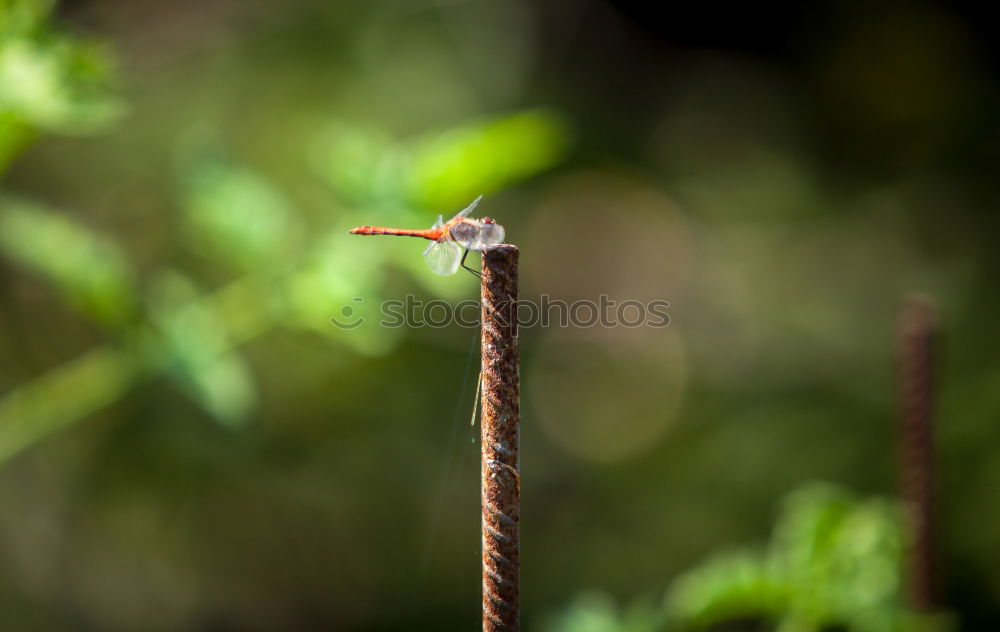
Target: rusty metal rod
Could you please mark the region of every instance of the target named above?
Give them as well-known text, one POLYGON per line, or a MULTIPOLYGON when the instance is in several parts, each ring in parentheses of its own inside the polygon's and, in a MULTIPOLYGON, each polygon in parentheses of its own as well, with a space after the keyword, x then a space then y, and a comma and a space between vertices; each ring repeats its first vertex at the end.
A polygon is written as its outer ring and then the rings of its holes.
POLYGON ((519 474, 519 360, 516 303, 518 295, 518 248, 510 245, 502 245, 482 253, 481 309, 482 401, 481 434, 482 590, 483 632, 507 632, 519 630, 520 589, 519 568, 520 481, 519 474))
POLYGON ((934 307, 928 298, 912 295, 905 302, 898 317, 896 343, 899 452, 901 495, 904 503, 908 542, 907 580, 911 605, 916 611, 929 612, 937 607, 933 512, 934 506, 933 473, 934 469, 933 394, 934 343, 937 329, 934 307))

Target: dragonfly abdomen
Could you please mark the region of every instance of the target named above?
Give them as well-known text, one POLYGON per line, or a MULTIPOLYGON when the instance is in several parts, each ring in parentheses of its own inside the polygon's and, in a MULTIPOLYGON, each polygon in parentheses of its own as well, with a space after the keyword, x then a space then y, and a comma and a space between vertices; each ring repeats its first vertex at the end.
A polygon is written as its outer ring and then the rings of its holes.
POLYGON ((371 235, 384 235, 417 237, 432 240, 440 239, 442 232, 438 229, 414 230, 398 229, 376 226, 361 226, 351 230, 349 234, 371 235))

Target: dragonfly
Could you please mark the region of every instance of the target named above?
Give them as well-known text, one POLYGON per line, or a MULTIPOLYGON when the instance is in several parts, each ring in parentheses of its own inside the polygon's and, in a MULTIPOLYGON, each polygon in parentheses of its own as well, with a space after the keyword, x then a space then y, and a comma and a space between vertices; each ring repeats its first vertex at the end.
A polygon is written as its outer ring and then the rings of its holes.
POLYGON ((486 251, 504 242, 504 228, 489 217, 474 219, 468 217, 482 199, 481 194, 468 206, 446 222, 439 216, 431 228, 420 230, 397 229, 378 226, 360 226, 351 230, 349 234, 370 235, 387 235, 416 237, 431 240, 431 244, 424 250, 423 255, 430 269, 435 273, 441 275, 450 275, 455 273, 460 265, 479 278, 480 273, 464 264, 470 251, 486 251))

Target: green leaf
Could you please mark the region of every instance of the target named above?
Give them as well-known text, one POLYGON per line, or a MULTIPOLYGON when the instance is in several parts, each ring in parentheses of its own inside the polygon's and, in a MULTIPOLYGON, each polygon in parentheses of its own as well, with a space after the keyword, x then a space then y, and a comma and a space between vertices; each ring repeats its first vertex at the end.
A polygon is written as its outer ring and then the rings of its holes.
POLYGON ((148 297, 149 313, 157 336, 146 351, 149 362, 167 369, 187 393, 220 423, 230 426, 240 425, 244 422, 256 403, 256 388, 247 365, 233 350, 233 345, 222 325, 222 318, 213 312, 204 301, 200 300, 196 289, 190 281, 178 273, 164 272, 154 281, 148 297))
POLYGON ((45 209, 38 205, 9 197, 0 197, 0 251, 17 263, 45 277, 64 293, 73 305, 102 324, 113 326, 124 326, 135 314, 136 298, 132 271, 124 254, 113 242, 62 214, 45 209))
POLYGON ((258 270, 264 264, 276 261, 289 250, 295 231, 294 219, 289 205, 282 192, 257 173, 206 154, 201 154, 186 163, 183 168, 183 205, 188 236, 193 245, 206 257, 224 262, 242 270, 258 270))
POLYGON ((892 632, 903 629, 904 611, 901 592, 901 526, 892 504, 878 499, 862 501, 831 485, 810 485, 789 495, 769 546, 761 553, 749 552, 718 557, 678 578, 668 594, 668 606, 673 616, 689 627, 698 628, 746 617, 776 621, 782 631, 817 630, 824 626, 845 625, 858 632, 892 632))
POLYGON ((694 627, 704 627, 717 622, 750 617, 777 618, 788 609, 790 601, 789 587, 784 577, 775 574, 763 555, 750 551, 719 555, 677 579, 668 595, 668 611, 694 627))
POLYGON ((482 193, 489 193, 539 173, 558 164, 565 154, 569 141, 568 131, 561 118, 550 110, 531 110, 467 124, 423 139, 412 145, 409 181, 410 198, 417 204, 432 208, 451 208, 462 204, 482 193))
POLYGON ((121 104, 111 93, 108 86, 112 71, 111 55, 103 45, 53 31, 46 23, 50 4, 27 0, 16 0, 6 3, 0 15, 0 117, 15 118, 27 125, 49 131, 67 134, 91 133, 102 128, 121 112, 121 104))
POLYGON ((381 131, 343 121, 335 121, 320 135, 313 149, 313 165, 317 172, 343 196, 353 202, 378 204, 401 203, 442 212, 461 208, 480 194, 488 194, 540 173, 558 164, 564 157, 570 141, 567 126, 559 115, 549 110, 535 109, 468 122, 446 130, 431 133, 407 142, 395 144, 381 131))
POLYGON ((137 370, 129 355, 112 348, 96 348, 57 367, 27 383, 17 387, 0 397, 0 463, 60 429, 112 403, 122 397, 132 383, 137 370))
POLYGON ((548 632, 655 632, 661 629, 661 610, 650 602, 640 601, 625 610, 620 609, 613 598, 605 593, 593 591, 580 595, 565 611, 549 618, 542 629, 548 632))
POLYGON ((386 134, 375 128, 367 127, 344 120, 334 120, 319 133, 312 147, 311 160, 313 169, 343 197, 351 202, 368 202, 385 199, 400 200, 403 177, 398 164, 399 154, 386 134))

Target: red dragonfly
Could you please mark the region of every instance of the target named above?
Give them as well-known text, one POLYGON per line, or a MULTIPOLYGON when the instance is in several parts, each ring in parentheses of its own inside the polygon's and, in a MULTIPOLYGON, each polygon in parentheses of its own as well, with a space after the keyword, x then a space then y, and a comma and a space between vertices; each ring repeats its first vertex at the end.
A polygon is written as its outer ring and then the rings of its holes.
POLYGON ((478 272, 464 264, 470 250, 485 251, 503 243, 505 235, 503 227, 490 218, 472 219, 467 216, 476 208, 482 198, 480 196, 446 223, 440 214, 431 228, 423 230, 413 230, 389 228, 377 226, 360 226, 351 230, 349 234, 372 235, 389 235, 419 237, 432 241, 423 254, 428 265, 433 272, 440 275, 449 275, 455 273, 460 266, 480 277, 478 272))

